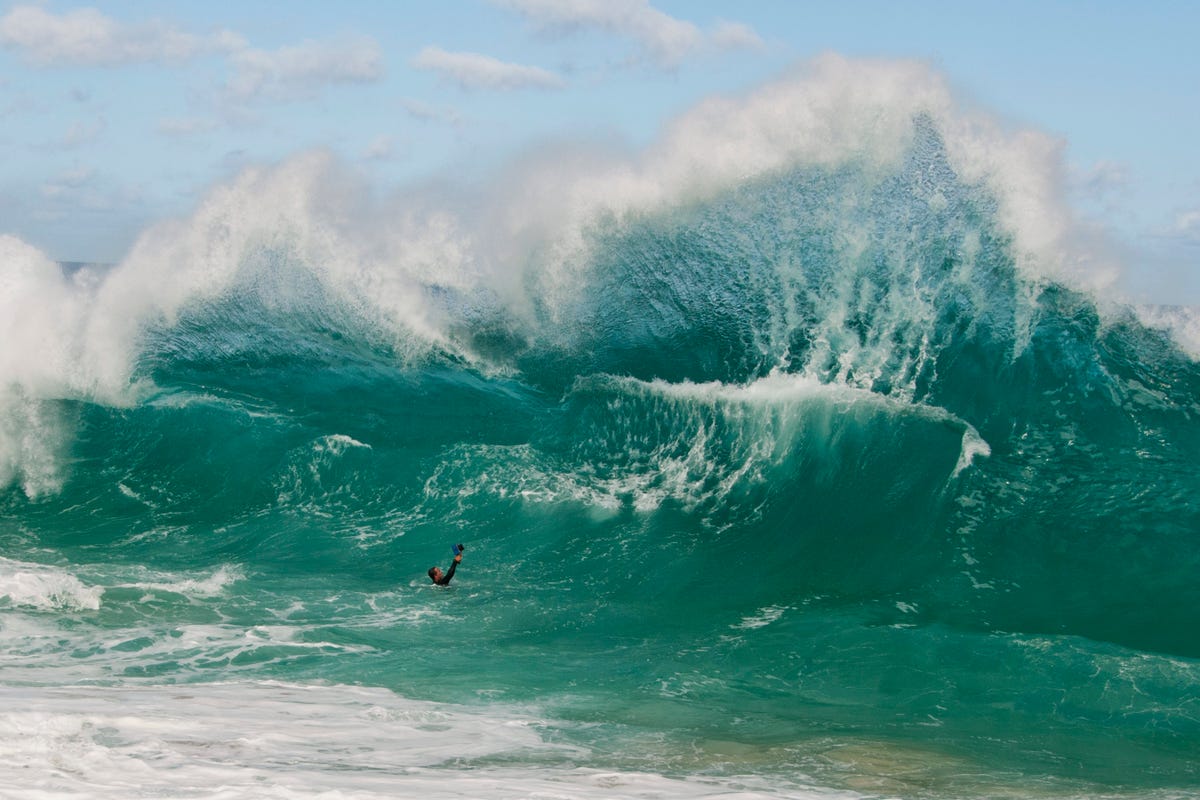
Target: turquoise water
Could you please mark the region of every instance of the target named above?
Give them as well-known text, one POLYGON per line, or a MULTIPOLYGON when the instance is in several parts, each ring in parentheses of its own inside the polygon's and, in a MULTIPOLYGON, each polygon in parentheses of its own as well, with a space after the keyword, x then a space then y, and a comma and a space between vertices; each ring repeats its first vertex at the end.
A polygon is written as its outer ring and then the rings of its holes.
POLYGON ((905 158, 885 172, 875 164, 792 165, 695 201, 594 221, 586 230, 587 254, 564 296, 537 267, 526 272, 519 305, 502 291, 466 281, 421 284, 420 304, 441 334, 419 349, 367 305, 338 292, 281 234, 238 252, 239 279, 140 324, 125 396, 10 384, 0 434, 0 687, 7 699, 1 735, 14 755, 0 782, 13 796, 120 795, 134 786, 165 796, 305 796, 343 789, 365 798, 419 792, 452 796, 801 796, 821 792, 912 797, 1200 796, 1200 368, 1166 336, 1066 285, 1022 274, 992 193, 959 178, 932 123, 918 119, 905 158), (451 588, 430 587, 425 570, 448 565, 453 542, 468 548, 451 588))

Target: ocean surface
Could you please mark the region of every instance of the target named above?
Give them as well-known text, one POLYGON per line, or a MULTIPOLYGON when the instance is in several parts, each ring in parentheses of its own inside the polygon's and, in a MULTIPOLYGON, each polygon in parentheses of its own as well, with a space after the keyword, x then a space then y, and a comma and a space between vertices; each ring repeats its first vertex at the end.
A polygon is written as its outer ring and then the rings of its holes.
POLYGON ((770 89, 737 109, 743 149, 767 147, 752 120, 757 104, 850 108, 836 118, 866 127, 861 108, 884 107, 887 130, 844 145, 846 128, 815 125, 788 133, 807 143, 837 134, 844 147, 832 155, 806 145, 702 181, 670 177, 682 139, 670 137, 624 173, 659 187, 609 204, 613 163, 556 173, 562 154, 520 166, 523 195, 497 176, 484 196, 371 198, 323 154, 249 171, 206 197, 192 218, 153 226, 120 265, 63 267, 12 236, 0 242, 0 798, 487 798, 1200 797, 1200 366, 1177 336, 1049 267, 1009 191, 1025 173, 976 169, 955 114, 917 92, 815 103, 841 77, 825 75, 770 89), (448 565, 456 542, 466 555, 450 587, 432 587, 427 568, 448 565))

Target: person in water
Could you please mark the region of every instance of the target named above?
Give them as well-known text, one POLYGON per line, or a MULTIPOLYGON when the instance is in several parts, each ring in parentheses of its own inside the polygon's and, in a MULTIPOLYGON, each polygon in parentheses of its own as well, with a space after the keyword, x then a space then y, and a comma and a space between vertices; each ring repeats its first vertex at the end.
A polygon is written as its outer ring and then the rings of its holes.
POLYGON ((443 586, 447 586, 455 574, 456 569, 458 565, 462 560, 462 553, 461 551, 456 554, 448 572, 444 573, 439 567, 435 566, 430 568, 427 573, 431 579, 436 585, 443 586))

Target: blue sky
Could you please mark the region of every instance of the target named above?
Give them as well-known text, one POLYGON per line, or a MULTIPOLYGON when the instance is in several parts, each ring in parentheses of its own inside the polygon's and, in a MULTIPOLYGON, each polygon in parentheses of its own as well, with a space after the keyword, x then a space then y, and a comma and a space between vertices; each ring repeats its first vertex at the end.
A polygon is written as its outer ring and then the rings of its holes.
POLYGON ((1136 266, 1127 288, 1152 300, 1200 303, 1200 117, 1200 2, 867 2, 863 1, 729 2, 646 0, 522 0, 214 2, 128 0, 90 4, 55 1, 0 4, 0 228, 61 260, 118 261, 140 231, 158 218, 185 215, 207 189, 248 164, 276 162, 311 148, 327 148, 371 177, 381 190, 438 176, 477 176, 545 142, 586 139, 634 149, 650 144, 663 124, 711 94, 741 94, 822 53, 925 60, 943 74, 962 99, 1015 126, 1033 127, 1065 140, 1072 203, 1123 242, 1136 266))

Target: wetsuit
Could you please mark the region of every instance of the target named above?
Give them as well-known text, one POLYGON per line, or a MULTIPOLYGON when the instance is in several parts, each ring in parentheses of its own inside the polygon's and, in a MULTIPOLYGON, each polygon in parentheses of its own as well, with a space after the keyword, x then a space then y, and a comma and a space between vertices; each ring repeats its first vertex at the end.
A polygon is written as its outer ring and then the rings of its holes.
POLYGON ((442 576, 440 580, 435 581, 436 585, 444 586, 448 585, 455 573, 458 564, 457 560, 451 563, 448 571, 442 576))

